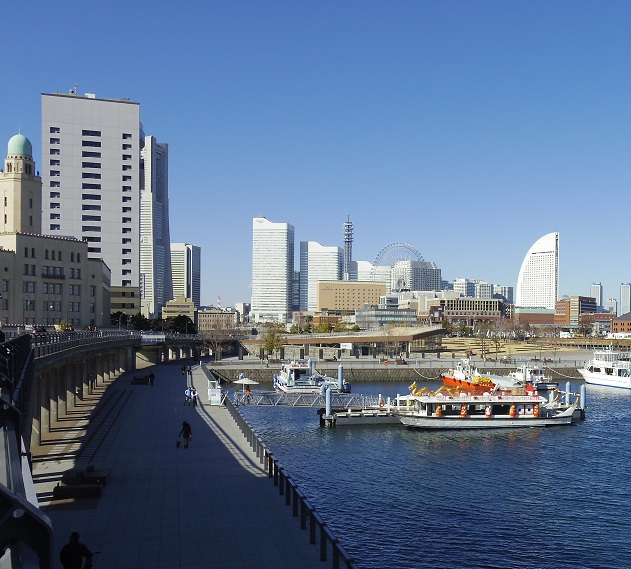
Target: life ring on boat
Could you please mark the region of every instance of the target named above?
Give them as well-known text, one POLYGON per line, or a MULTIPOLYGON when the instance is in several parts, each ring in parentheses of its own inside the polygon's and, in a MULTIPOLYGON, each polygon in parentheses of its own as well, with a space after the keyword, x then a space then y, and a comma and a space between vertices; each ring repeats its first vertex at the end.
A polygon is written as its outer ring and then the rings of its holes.
POLYGON ((516 416, 516 406, 515 404, 511 404, 509 412, 509 417, 511 418, 515 418, 516 416))
POLYGON ((540 410, 539 403, 535 403, 533 409, 533 415, 535 418, 539 418, 540 412, 540 410))
POLYGON ((460 413, 460 417, 463 418, 467 418, 468 414, 467 404, 463 403, 461 405, 460 413))
POLYGON ((384 360, 384 366, 388 366, 389 363, 388 360, 384 360))
POLYGON ((384 407, 384 403, 383 399, 380 398, 379 405, 380 408, 383 408, 384 407))
POLYGON ((490 404, 487 404, 485 410, 485 418, 489 419, 492 418, 492 409, 490 404))
POLYGON ((436 418, 441 418, 442 416, 442 405, 440 404, 439 403, 436 407, 436 418))

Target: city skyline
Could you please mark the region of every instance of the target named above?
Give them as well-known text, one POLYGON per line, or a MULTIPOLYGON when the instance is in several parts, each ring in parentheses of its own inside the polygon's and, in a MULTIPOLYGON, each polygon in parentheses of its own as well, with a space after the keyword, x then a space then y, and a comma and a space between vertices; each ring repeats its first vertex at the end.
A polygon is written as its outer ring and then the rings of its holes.
POLYGON ((203 251, 201 304, 213 304, 220 295, 225 306, 251 298, 251 218, 261 215, 296 226, 296 240, 343 247, 343 224, 349 215, 354 224, 353 259, 370 261, 390 242, 409 242, 441 268, 444 279, 469 278, 516 287, 521 261, 533 242, 546 233, 560 232, 559 295, 588 295, 592 282, 602 282, 604 298, 619 298, 620 285, 631 279, 617 252, 629 244, 627 235, 614 234, 600 222, 596 231, 590 214, 627 201, 631 120, 627 110, 628 74, 621 73, 631 51, 626 25, 631 12, 628 3, 534 2, 526 4, 401 2, 385 4, 322 2, 318 4, 246 1, 238 5, 213 3, 178 13, 157 2, 150 11, 151 33, 159 34, 163 50, 146 50, 147 34, 137 34, 137 22, 147 22, 148 12, 143 4, 70 6, 35 3, 29 11, 29 27, 5 26, 6 45, 20 45, 24 65, 15 68, 3 93, 0 135, 6 141, 19 131, 31 140, 37 169, 42 170, 40 94, 72 90, 138 102, 148 133, 169 144, 171 240, 199 245, 203 251), (55 49, 50 50, 46 38, 55 29, 55 49))

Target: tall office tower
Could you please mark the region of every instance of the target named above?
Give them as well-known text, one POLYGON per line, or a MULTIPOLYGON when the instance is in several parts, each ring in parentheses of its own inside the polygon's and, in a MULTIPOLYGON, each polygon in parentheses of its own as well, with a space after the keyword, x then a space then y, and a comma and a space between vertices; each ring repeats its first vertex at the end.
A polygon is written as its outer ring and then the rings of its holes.
POLYGON ((597 311, 601 311, 603 307, 603 287, 601 283, 593 283, 591 286, 590 297, 595 298, 596 302, 597 311))
POLYGON ((317 308, 317 285, 319 281, 332 281, 341 279, 343 260, 343 253, 341 248, 334 246, 324 246, 314 241, 302 241, 300 245, 300 311, 306 311, 315 312, 317 308))
POLYGON ((263 217, 253 218, 252 279, 252 291, 251 314, 255 322, 276 322, 285 323, 291 318, 294 268, 294 227, 287 223, 278 223, 272 222, 263 217))
POLYGON ((521 265, 516 288, 516 307, 535 308, 555 309, 558 293, 559 238, 559 233, 553 232, 542 237, 533 244, 527 253, 521 265))
POLYGON ((8 152, 4 165, 4 172, 0 172, 0 193, 4 200, 4 215, 0 216, 0 233, 6 232, 10 233, 17 232, 35 234, 41 234, 41 220, 42 182, 38 172, 36 172, 32 154, 32 144, 23 134, 17 134, 10 139, 8 145, 8 152))
POLYGON ((509 303, 513 304, 513 287, 502 285, 493 285, 493 298, 499 298, 509 303))
POLYGON ((620 294, 619 315, 628 314, 631 310, 631 283, 622 283, 620 286, 620 294))
POLYGON ((391 278, 392 286, 392 292, 407 290, 421 291, 440 290, 441 276, 441 271, 434 262, 407 260, 402 261, 397 261, 392 268, 392 274, 391 278))
POLYGON ((42 152, 43 160, 42 233, 57 236, 72 236, 87 242, 89 255, 102 257, 112 271, 111 310, 135 314, 140 310, 140 152, 145 140, 140 119, 140 104, 124 99, 98 99, 92 94, 81 95, 56 93, 42 95, 42 152))
POLYGON ((352 264, 352 254, 353 232, 353 226, 349 216, 344 224, 344 253, 343 276, 343 280, 351 280, 352 264))
POLYGON ((617 300, 613 298, 609 298, 606 303, 606 307, 605 307, 607 311, 613 313, 613 314, 617 314, 618 305, 618 301, 617 300))
POLYGON ((300 311, 300 271, 294 271, 292 283, 292 311, 300 311))
POLYGON ((351 281, 370 281, 373 267, 372 263, 368 261, 351 261, 350 270, 349 276, 351 281))
POLYGON ((170 248, 171 256, 172 285, 174 298, 181 296, 192 299, 194 306, 199 309, 201 302, 200 294, 201 286, 201 250, 199 246, 183 243, 171 243, 170 248))
POLYGON ((166 302, 174 298, 172 281, 169 220, 168 181, 168 144, 158 143, 153 136, 147 136, 141 154, 140 234, 140 265, 142 314, 149 318, 159 317, 166 302))

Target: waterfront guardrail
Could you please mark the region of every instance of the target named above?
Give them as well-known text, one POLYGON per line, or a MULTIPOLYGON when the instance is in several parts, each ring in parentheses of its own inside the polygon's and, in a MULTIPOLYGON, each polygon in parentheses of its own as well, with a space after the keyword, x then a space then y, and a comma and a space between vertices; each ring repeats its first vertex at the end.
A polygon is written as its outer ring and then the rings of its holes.
POLYGON ((357 563, 351 557, 320 515, 299 488, 294 480, 289 476, 267 448, 234 404, 227 397, 224 403, 230 414, 256 455, 261 465, 265 465, 269 477, 278 489, 279 496, 283 497, 287 506, 291 508, 293 517, 299 518, 300 530, 307 530, 310 544, 315 545, 319 553, 321 562, 330 561, 332 569, 358 569, 357 563))

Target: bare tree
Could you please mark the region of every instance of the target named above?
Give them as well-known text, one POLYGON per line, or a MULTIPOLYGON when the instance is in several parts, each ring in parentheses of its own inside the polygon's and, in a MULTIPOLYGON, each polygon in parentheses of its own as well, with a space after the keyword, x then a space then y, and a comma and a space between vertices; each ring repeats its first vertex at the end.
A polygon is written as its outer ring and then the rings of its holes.
POLYGON ((227 349, 234 340, 236 333, 236 328, 230 325, 225 321, 219 320, 213 329, 200 331, 204 345, 208 347, 214 356, 216 361, 219 361, 223 352, 227 350, 227 349))

